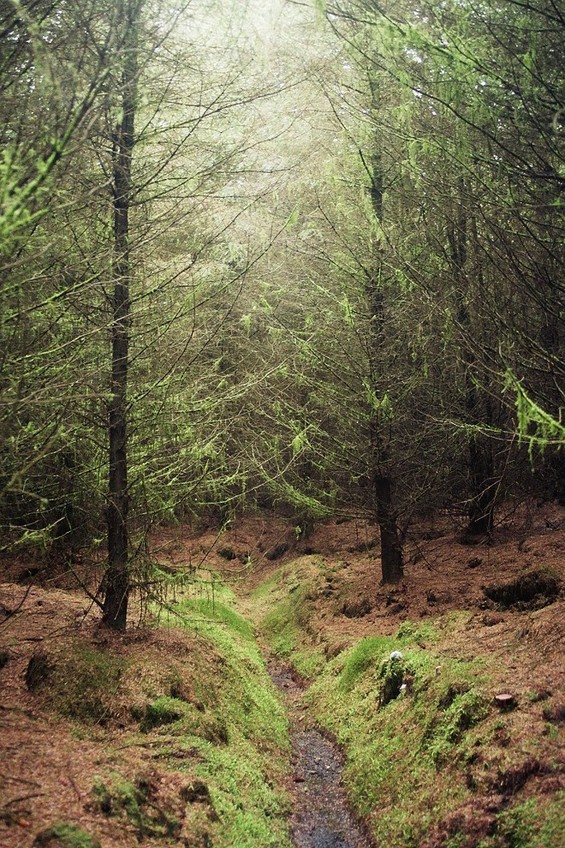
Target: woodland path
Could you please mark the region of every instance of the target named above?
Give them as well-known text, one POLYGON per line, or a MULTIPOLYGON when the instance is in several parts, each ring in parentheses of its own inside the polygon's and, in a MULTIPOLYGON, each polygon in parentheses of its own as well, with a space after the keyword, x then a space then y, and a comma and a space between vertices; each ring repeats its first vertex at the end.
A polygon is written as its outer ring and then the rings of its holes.
POLYGON ((337 746, 309 724, 301 698, 304 687, 293 675, 289 667, 274 659, 270 659, 268 665, 271 677, 282 694, 288 712, 293 753, 294 779, 294 809, 291 819, 291 834, 295 848, 370 848, 371 844, 361 828, 350 813, 341 780, 343 760, 337 746))

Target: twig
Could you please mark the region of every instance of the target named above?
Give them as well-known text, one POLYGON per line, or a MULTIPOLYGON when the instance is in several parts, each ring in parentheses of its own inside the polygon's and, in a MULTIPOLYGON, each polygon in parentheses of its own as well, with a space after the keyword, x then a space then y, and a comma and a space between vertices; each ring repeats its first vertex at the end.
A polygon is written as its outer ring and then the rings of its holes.
POLYGON ((0 779, 2 780, 23 783, 30 785, 39 787, 41 784, 36 781, 17 777, 8 775, 0 774, 0 779))
POLYGON ((47 794, 42 792, 43 793, 35 793, 17 797, 10 800, 5 804, 5 809, 10 806, 24 801, 39 797, 43 797, 47 794))
POLYGON ((11 618, 21 609, 33 587, 31 583, 27 588, 22 598, 18 604, 14 609, 8 609, 4 607, 6 610, 7 617, 4 622, 1 623, 0 626, 4 625, 10 622, 11 618))

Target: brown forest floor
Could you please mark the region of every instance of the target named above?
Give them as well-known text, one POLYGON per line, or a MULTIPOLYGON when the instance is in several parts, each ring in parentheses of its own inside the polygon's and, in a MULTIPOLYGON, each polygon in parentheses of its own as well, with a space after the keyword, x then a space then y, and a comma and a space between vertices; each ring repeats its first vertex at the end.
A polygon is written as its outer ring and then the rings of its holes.
MULTIPOLYGON (((551 703, 552 719, 562 733, 565 716, 565 669, 562 650, 565 621, 564 594, 546 606, 532 605, 503 610, 486 599, 483 587, 509 580, 521 571, 551 569, 565 579, 565 510, 553 504, 527 504, 501 515, 492 545, 469 546, 459 543, 460 530, 451 516, 437 516, 412 529, 407 538, 405 580, 395 588, 380 587, 375 529, 362 520, 340 520, 321 523, 303 539, 286 520, 267 516, 246 518, 230 530, 194 529, 184 526, 160 530, 153 538, 154 555, 169 569, 203 566, 221 572, 242 595, 286 561, 313 555, 331 565, 341 564, 339 576, 320 589, 310 627, 329 656, 366 635, 393 633, 404 620, 417 621, 458 609, 468 612, 467 625, 448 635, 440 647, 451 656, 466 657, 489 653, 499 659, 498 689, 518 696, 522 717, 519 726, 524 738, 546 732, 547 703, 551 703)), ((135 626, 123 637, 103 634, 97 627, 98 614, 80 589, 72 589, 70 576, 63 574, 53 581, 26 585, 26 572, 33 563, 7 559, 0 564, 0 646, 6 661, 0 672, 0 847, 5 848, 30 848, 37 833, 62 816, 99 834, 104 848, 123 848, 137 843, 130 832, 103 815, 92 804, 93 775, 126 761, 129 773, 150 774, 156 807, 179 795, 174 776, 156 778, 150 751, 121 746, 128 729, 118 719, 81 737, 72 721, 56 719, 44 709, 41 696, 27 689, 24 676, 31 656, 44 645, 64 652, 77 637, 91 645, 112 646, 133 662, 141 675, 171 656, 191 653, 191 636, 179 631, 165 633, 135 626)), ((563 739, 548 740, 557 759, 563 762, 563 739)), ((546 792, 562 787, 563 773, 552 773, 546 792)), ((507 744, 518 746, 523 742, 518 735, 507 744)), ((135 681, 131 682, 130 697, 135 700, 135 681)))

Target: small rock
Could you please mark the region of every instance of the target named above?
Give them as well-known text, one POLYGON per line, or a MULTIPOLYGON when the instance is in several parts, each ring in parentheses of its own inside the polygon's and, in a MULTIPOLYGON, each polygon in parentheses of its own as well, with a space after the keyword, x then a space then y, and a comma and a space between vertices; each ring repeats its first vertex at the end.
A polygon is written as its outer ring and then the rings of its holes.
POLYGON ((515 696, 509 693, 501 693, 495 696, 494 701, 495 705, 500 709, 504 711, 515 709, 517 706, 517 700, 515 696))
POLYGON ((491 614, 486 613, 482 618, 482 623, 486 626, 491 627, 489 626, 494 626, 504 621, 504 616, 495 613, 491 614))

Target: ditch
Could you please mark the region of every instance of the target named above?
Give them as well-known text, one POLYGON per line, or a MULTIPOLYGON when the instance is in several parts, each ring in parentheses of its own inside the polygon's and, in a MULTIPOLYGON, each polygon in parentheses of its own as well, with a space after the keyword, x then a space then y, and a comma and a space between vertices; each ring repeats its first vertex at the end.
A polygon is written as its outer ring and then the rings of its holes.
POLYGON ((288 666, 272 658, 268 664, 270 675, 281 694, 288 712, 293 756, 293 811, 290 822, 291 836, 295 848, 370 848, 371 843, 362 827, 354 818, 349 809, 345 792, 341 782, 343 759, 337 746, 311 725, 301 700, 305 687, 288 666))

